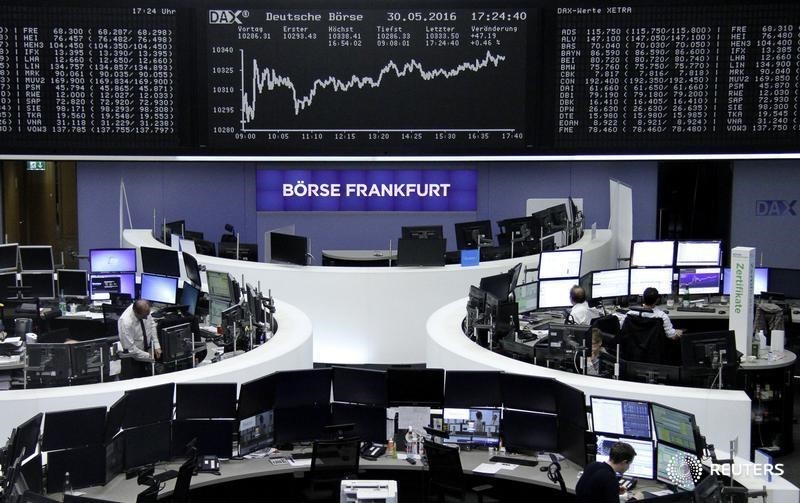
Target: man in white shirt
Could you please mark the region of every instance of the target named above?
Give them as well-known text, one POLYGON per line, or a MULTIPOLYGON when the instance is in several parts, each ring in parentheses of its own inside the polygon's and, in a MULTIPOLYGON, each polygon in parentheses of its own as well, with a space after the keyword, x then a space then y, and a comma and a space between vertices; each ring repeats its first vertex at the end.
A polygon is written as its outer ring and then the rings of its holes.
MULTIPOLYGON (((681 337, 683 330, 674 328, 668 315, 663 311, 655 307, 659 304, 660 296, 658 290, 652 287, 647 287, 642 294, 642 308, 649 309, 653 312, 644 311, 640 313, 636 311, 629 311, 627 315, 635 314, 633 315, 640 315, 647 318, 661 318, 666 336, 672 339, 677 339, 681 337)), ((624 317, 621 318, 620 324, 624 323, 624 317)))
POLYGON ((575 324, 582 325, 590 325, 591 320, 599 316, 599 314, 593 309, 589 307, 586 297, 585 289, 576 285, 570 289, 570 298, 572 305, 569 315, 569 317, 575 324))
POLYGON ((118 322, 118 332, 123 350, 129 354, 133 354, 132 358, 127 358, 122 361, 128 360, 129 372, 123 372, 124 378, 150 375, 149 365, 145 365, 153 362, 153 357, 158 360, 161 356, 161 350, 157 335, 157 329, 155 321, 150 314, 150 302, 140 299, 131 304, 120 316, 118 322), (153 351, 152 357, 150 352, 151 346, 153 351))

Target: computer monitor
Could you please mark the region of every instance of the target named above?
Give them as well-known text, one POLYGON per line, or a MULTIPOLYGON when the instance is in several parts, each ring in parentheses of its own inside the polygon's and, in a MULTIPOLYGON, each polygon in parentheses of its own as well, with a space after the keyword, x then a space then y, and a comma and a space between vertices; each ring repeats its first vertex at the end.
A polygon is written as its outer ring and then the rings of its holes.
POLYGON ((784 293, 787 298, 800 298, 800 269, 776 268, 769 268, 769 287, 768 291, 784 293))
POLYGON ((154 302, 158 302, 168 304, 175 304, 177 296, 177 285, 178 277, 160 276, 142 273, 141 278, 141 298, 154 302))
POLYGON ((215 271, 207 270, 207 276, 209 295, 213 297, 228 299, 232 299, 231 282, 228 273, 215 271))
POLYGON ((699 268, 693 268, 685 267, 678 270, 678 274, 679 278, 678 285, 679 292, 684 292, 692 295, 697 294, 711 295, 720 293, 721 283, 721 270, 719 267, 699 268))
POLYGON ((179 221, 166 222, 164 225, 164 235, 168 236, 175 234, 183 237, 186 225, 185 220, 177 220, 179 221))
POLYGON ((236 401, 237 387, 236 383, 177 383, 176 388, 176 403, 175 418, 180 419, 236 418, 236 401))
POLYGON ((439 225, 426 225, 424 226, 405 226, 401 227, 401 239, 444 239, 443 230, 443 226, 439 225))
MULTIPOLYGON (((769 268, 763 268, 759 267, 754 269, 754 284, 753 289, 754 295, 758 295, 762 292, 766 291, 770 291, 769 286, 769 268)), ((722 295, 731 295, 731 286, 733 282, 733 276, 731 272, 731 268, 724 268, 723 273, 723 286, 722 295)))
POLYGON ((557 411, 560 422, 568 422, 580 428, 584 431, 588 430, 588 425, 586 399, 584 392, 581 390, 557 381, 554 383, 557 406, 557 411))
POLYGON ((323 438, 325 427, 330 424, 330 408, 328 404, 322 406, 317 406, 286 408, 278 408, 274 410, 275 442, 278 446, 299 442, 310 442, 317 439, 323 438))
POLYGON ((106 421, 104 431, 104 443, 109 444, 114 437, 118 434, 121 429, 125 414, 125 407, 127 400, 127 396, 125 394, 110 406, 106 417, 106 421))
POLYGON ((397 266, 445 266, 446 240, 436 238, 418 239, 402 238, 398 240, 397 253, 397 266))
POLYGON ((170 459, 171 455, 171 421, 167 421, 131 428, 124 431, 124 466, 126 470, 170 459))
POLYGON ((639 438, 652 438, 650 422, 650 403, 642 401, 624 400, 615 398, 597 397, 590 397, 592 410, 593 428, 595 432, 639 438))
POLYGON ((587 458, 586 428, 581 427, 566 421, 558 419, 558 430, 557 437, 558 452, 562 454, 565 458, 580 466, 586 466, 587 458))
POLYGON ((630 267, 672 267, 674 262, 675 246, 675 241, 632 241, 631 246, 630 267))
POLYGON ((730 366, 738 364, 738 360, 735 339, 735 332, 731 330, 701 333, 687 333, 681 337, 682 365, 687 368, 702 368, 715 369, 721 366, 730 366))
POLYGON ((71 368, 73 378, 88 377, 99 377, 109 365, 110 356, 109 351, 109 342, 104 339, 95 339, 68 344, 70 348, 71 368))
POLYGON ((445 377, 445 391, 444 406, 453 408, 486 407, 496 408, 502 406, 503 398, 501 387, 501 372, 493 371, 447 371, 445 377))
POLYGON ((76 270, 60 269, 57 271, 58 293, 68 297, 86 297, 89 295, 88 282, 88 272, 84 270, 76 270))
POLYGON ((236 421, 229 419, 217 419, 213 420, 173 420, 172 425, 172 457, 184 457, 186 453, 186 445, 195 440, 195 446, 197 456, 215 456, 225 459, 231 458, 233 446, 233 431, 236 421))
POLYGON ((502 234, 504 235, 501 244, 510 244, 512 239, 521 239, 524 241, 533 241, 538 242, 541 236, 541 226, 538 220, 534 217, 521 217, 502 220, 497 222, 502 234))
POLYGON ((217 326, 222 326, 222 313, 229 307, 230 303, 227 299, 222 299, 211 297, 209 300, 209 316, 208 321, 210 325, 217 326))
POLYGON ((695 487, 693 475, 699 471, 702 471, 702 466, 697 458, 693 453, 664 444, 658 443, 656 458, 656 479, 660 481, 677 487, 685 491, 693 491, 695 487))
POLYGON ((38 343, 27 345, 26 349, 28 361, 27 367, 29 378, 34 372, 39 380, 55 383, 62 383, 69 378, 71 370, 69 345, 63 344, 38 343))
POLYGON ((174 382, 160 385, 143 388, 132 389, 125 392, 126 398, 125 412, 121 426, 124 429, 171 420, 173 411, 174 382))
POLYGON ((557 414, 557 406, 555 390, 556 386, 556 380, 549 378, 517 374, 503 373, 501 377, 501 387, 503 395, 503 407, 509 408, 553 414, 557 414))
POLYGON ((719 267, 721 264, 721 241, 678 241, 675 262, 676 267, 692 266, 705 267, 719 267))
POLYGON ((385 408, 387 404, 387 380, 385 371, 377 370, 335 366, 332 371, 333 399, 338 402, 354 403, 381 407, 385 408))
POLYGON ((92 273, 89 280, 90 286, 90 296, 91 300, 107 300, 111 298, 111 294, 126 294, 135 297, 135 273, 96 274, 92 273))
POLYGON ((133 273, 137 271, 136 248, 117 248, 115 249, 91 249, 89 253, 90 270, 93 274, 100 273, 120 273, 124 272, 133 273))
POLYGON ((163 361, 171 361, 191 357, 194 349, 193 340, 193 335, 190 323, 184 323, 180 324, 158 329, 158 337, 161 344, 163 361))
POLYGON ((618 442, 623 442, 629 444, 634 448, 636 455, 625 475, 631 477, 650 480, 655 479, 654 467, 655 455, 653 441, 650 439, 641 439, 619 436, 611 436, 598 434, 596 437, 596 461, 600 461, 604 462, 609 460, 611 447, 618 442))
POLYGON ((271 262, 279 262, 305 266, 307 263, 309 243, 307 237, 271 232, 270 236, 271 262))
POLYGON ((539 280, 547 279, 570 278, 579 278, 580 272, 582 250, 579 249, 575 250, 560 250, 556 251, 542 252, 540 256, 539 269, 539 280))
POLYGON ((54 271, 54 265, 52 251, 52 246, 44 246, 24 245, 18 247, 19 253, 19 262, 21 271, 54 271))
POLYGON ((508 451, 521 453, 536 451, 557 452, 558 446, 557 415, 551 414, 545 414, 505 409, 503 415, 501 429, 501 436, 508 451))
POLYGON ((616 269, 593 271, 591 278, 591 284, 589 288, 589 294, 591 298, 611 298, 629 296, 630 269, 625 268, 623 269, 616 269))
POLYGON ((18 243, 13 243, 11 244, 4 244, 0 245, 0 271, 16 271, 18 263, 18 243))
POLYGON ((538 309, 538 281, 526 283, 517 286, 514 290, 514 296, 518 305, 518 312, 519 314, 530 312, 538 309))
POLYGON ((265 449, 273 446, 275 441, 274 420, 272 409, 240 420, 239 425, 239 455, 242 456, 258 450, 265 449))
POLYGON ((13 298, 17 297, 17 272, 8 272, 6 273, 0 273, 0 299, 6 299, 13 298))
POLYGON ((106 407, 99 407, 87 408, 56 412, 46 412, 45 417, 41 448, 44 451, 48 451, 104 444, 104 432, 106 417, 106 407))
POLYGON ((655 384, 661 384, 680 385, 684 384, 683 373, 681 366, 673 365, 658 364, 646 362, 625 361, 621 363, 621 374, 623 379, 628 381, 655 384))
POLYGON ((214 243, 206 240, 201 239, 197 239, 194 241, 195 245, 195 251, 199 254, 210 256, 216 256, 216 249, 214 243))
POLYGON ((10 451, 6 454, 9 456, 8 461, 9 467, 18 458, 24 454, 23 460, 32 456, 36 453, 38 449, 41 426, 44 414, 38 412, 37 414, 16 427, 10 451))
POLYGON ((630 270, 630 286, 629 290, 631 295, 641 295, 647 287, 654 287, 663 295, 672 293, 673 273, 672 267, 664 267, 662 268, 639 268, 630 270))
POLYGON ((41 299, 51 299, 55 298, 55 294, 53 276, 53 272, 39 272, 35 273, 29 272, 22 272, 20 275, 21 281, 21 285, 29 287, 27 290, 23 290, 23 298, 32 298, 37 297, 41 299))
POLYGON ((449 432, 449 438, 443 440, 444 443, 472 446, 489 447, 499 445, 501 412, 499 408, 444 408, 443 413, 443 421, 444 429, 449 432))
POLYGON ((695 436, 695 419, 693 414, 681 411, 662 405, 652 402, 651 407, 653 415, 653 422, 657 439, 660 447, 663 443, 667 443, 671 445, 688 451, 694 453, 698 452, 695 436))
POLYGON ((236 242, 220 242, 218 249, 218 256, 224 258, 235 259, 252 262, 258 262, 258 246, 254 243, 238 243, 238 257, 237 254, 237 247, 236 242))
POLYGON ((200 271, 197 261, 193 255, 186 252, 182 252, 182 255, 187 278, 191 283, 199 288, 202 286, 200 271))
POLYGON ((284 371, 277 374, 275 400, 275 408, 286 408, 317 405, 327 405, 330 401, 332 372, 331 368, 321 368, 317 369, 311 369, 284 371))
POLYGON ((181 290, 181 294, 179 299, 178 304, 187 306, 187 310, 190 314, 195 315, 197 304, 201 295, 201 291, 190 283, 184 282, 181 290))
POLYGON ((457 246, 457 250, 474 249, 479 248, 479 244, 492 244, 492 227, 490 219, 479 221, 458 223, 454 224, 457 246))
POLYGON ((480 290, 488 293, 501 300, 506 300, 513 289, 513 285, 511 283, 511 275, 507 272, 481 278, 479 286, 480 290))
POLYGON ((272 409, 274 408, 276 391, 277 372, 269 375, 243 383, 239 392, 237 412, 237 416, 240 420, 248 418, 272 409))
POLYGON ((363 441, 385 444, 387 437, 387 416, 385 407, 377 407, 358 404, 342 403, 332 403, 330 424, 334 425, 353 424, 353 430, 347 432, 348 437, 351 435, 359 438, 363 441))
POLYGON ((418 406, 441 407, 443 400, 445 373, 443 369, 431 368, 389 368, 387 372, 388 401, 390 406, 418 406))
POLYGON ((169 249, 141 247, 140 250, 142 262, 142 273, 175 277, 180 277, 179 256, 177 250, 169 249))
MULTIPOLYGON (((102 485, 105 481, 105 448, 101 444, 73 449, 69 449, 49 452, 47 458, 47 470, 46 485, 48 493, 63 492, 66 472, 70 472, 70 483, 73 489, 102 485)), ((68 501, 65 497, 64 501, 68 501)))
POLYGON ((578 278, 572 278, 569 279, 540 280, 538 290, 539 297, 538 300, 538 308, 541 309, 565 307, 571 306, 570 294, 571 288, 578 283, 578 278))

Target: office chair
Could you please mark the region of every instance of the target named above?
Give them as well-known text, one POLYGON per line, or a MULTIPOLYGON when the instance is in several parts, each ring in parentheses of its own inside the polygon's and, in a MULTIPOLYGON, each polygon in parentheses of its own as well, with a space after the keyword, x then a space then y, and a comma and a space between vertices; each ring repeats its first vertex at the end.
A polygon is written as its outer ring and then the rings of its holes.
POLYGON ((190 454, 180 467, 178 471, 178 474, 172 496, 172 503, 190 503, 190 484, 196 465, 196 455, 190 454))
POLYGON ((351 437, 343 439, 314 441, 313 446, 311 466, 308 486, 303 489, 303 501, 310 502, 324 501, 329 502, 338 502, 341 480, 357 476, 359 467, 360 439, 351 437))
POLYGON ((109 304, 103 304, 102 306, 103 320, 105 328, 105 334, 110 337, 118 335, 118 320, 128 306, 121 306, 109 304))
MULTIPOLYGON (((628 361, 663 364, 667 338, 664 331, 662 319, 657 317, 649 318, 639 315, 629 313, 625 318, 621 328, 620 355, 621 359, 628 361)), ((644 310, 640 312, 652 312, 644 310)))
POLYGON ((67 339, 71 337, 71 334, 69 328, 62 328, 58 329, 52 330, 40 334, 37 340, 38 343, 65 343, 67 339))
POLYGON ((157 485, 149 487, 137 495, 136 503, 157 503, 158 497, 159 488, 157 485))
MULTIPOLYGON (((439 503, 443 503, 447 501, 456 501, 460 502, 474 500, 478 503, 483 503, 486 497, 488 501, 497 501, 483 494, 494 488, 490 485, 482 485, 469 487, 468 481, 463 472, 459 451, 456 447, 451 447, 437 444, 426 439, 424 443, 425 457, 426 455, 429 475, 428 491, 433 491, 439 503)), ((431 494, 426 494, 426 500, 429 501, 431 494)))

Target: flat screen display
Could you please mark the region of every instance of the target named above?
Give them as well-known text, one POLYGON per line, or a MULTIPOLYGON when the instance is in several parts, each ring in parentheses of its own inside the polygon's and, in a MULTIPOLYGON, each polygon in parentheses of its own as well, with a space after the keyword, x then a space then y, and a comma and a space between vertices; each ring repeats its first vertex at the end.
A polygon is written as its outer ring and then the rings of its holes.
POLYGON ((693 491, 695 486, 692 476, 693 472, 693 465, 701 462, 691 453, 660 443, 657 448, 656 467, 656 477, 659 481, 674 485, 686 491, 693 491))
POLYGON ((675 264, 677 267, 688 266, 694 266, 717 267, 721 265, 721 241, 679 241, 677 247, 675 264))
POLYGON ((625 473, 626 476, 651 480, 655 478, 654 473, 654 448, 652 440, 648 440, 615 436, 597 435, 596 440, 596 461, 609 461, 611 447, 618 442, 623 442, 632 446, 636 453, 634 460, 629 469, 625 473))
POLYGON ((168 304, 176 304, 177 288, 178 277, 157 276, 148 274, 141 274, 141 298, 154 302, 158 302, 168 304))
POLYGON ((642 295, 645 289, 649 287, 653 287, 657 289, 660 294, 664 295, 672 293, 673 275, 673 269, 669 267, 662 268, 630 269, 630 295, 642 295))
POLYGON ((220 298, 229 299, 232 297, 229 275, 223 272, 213 271, 208 270, 207 275, 209 295, 220 298))
POLYGON ((679 269, 678 275, 679 277, 678 287, 680 292, 685 292, 689 294, 719 294, 721 286, 721 270, 719 267, 703 268, 684 268, 679 269))
POLYGON ((567 307, 571 305, 570 294, 571 288, 579 282, 576 277, 571 279, 543 280, 539 281, 539 291, 538 308, 543 309, 561 307, 567 307))
POLYGON ((590 294, 592 298, 609 298, 625 296, 629 295, 629 287, 630 269, 618 269, 594 271, 592 274, 592 280, 590 290, 590 294))
POLYGON ((19 246, 19 261, 21 271, 53 271, 54 269, 52 250, 52 246, 19 246))
POLYGON ((58 293, 71 297, 84 297, 88 296, 88 272, 84 270, 74 270, 60 269, 57 271, 58 289, 58 293))
POLYGON ((29 287, 29 289, 23 290, 22 294, 24 298, 30 298, 37 297, 43 299, 50 299, 55 298, 53 272, 32 273, 28 272, 24 272, 20 274, 21 281, 21 285, 29 287))
POLYGON ((176 277, 180 277, 179 255, 178 251, 171 249, 141 247, 140 250, 142 262, 142 272, 144 273, 176 277))
POLYGON ((8 270, 12 270, 16 271, 18 259, 18 246, 17 242, 12 244, 4 244, 0 245, 0 270, 4 271, 8 270))
POLYGON ((615 399, 591 396, 593 427, 594 432, 606 433, 641 438, 651 438, 650 410, 648 402, 615 399))
POLYGON ((675 241, 633 241, 632 246, 630 265, 632 267, 672 267, 674 262, 675 241))
MULTIPOLYGON (((754 285, 753 289, 754 295, 759 295, 760 292, 769 291, 769 268, 754 268, 754 285)), ((722 295, 731 295, 731 288, 733 277, 731 272, 731 268, 724 268, 723 275, 723 286, 722 295)))
POLYGON ((582 250, 563 250, 546 252, 542 252, 540 256, 539 269, 539 279, 572 278, 576 278, 580 276, 580 270, 582 254, 582 250))
POLYGON ((443 422, 450 435, 448 439, 444 439, 444 443, 484 446, 497 446, 499 442, 501 410, 494 408, 444 408, 443 413, 443 422))
POLYGON ((518 307, 518 313, 526 313, 538 309, 538 289, 539 285, 537 280, 537 282, 524 283, 514 288, 514 294, 518 307))
POLYGON ((120 293, 129 295, 135 298, 135 273, 99 274, 91 273, 90 278, 90 294, 91 300, 109 300, 111 293, 120 293))
POLYGON ((116 249, 91 249, 89 254, 90 266, 91 273, 106 273, 129 272, 135 273, 137 271, 136 252, 136 248, 120 248, 116 249))
POLYGON ((659 442, 659 446, 663 443, 668 443, 674 446, 693 452, 697 452, 696 443, 694 433, 694 415, 689 413, 670 408, 659 404, 653 403, 651 405, 656 436, 659 442))

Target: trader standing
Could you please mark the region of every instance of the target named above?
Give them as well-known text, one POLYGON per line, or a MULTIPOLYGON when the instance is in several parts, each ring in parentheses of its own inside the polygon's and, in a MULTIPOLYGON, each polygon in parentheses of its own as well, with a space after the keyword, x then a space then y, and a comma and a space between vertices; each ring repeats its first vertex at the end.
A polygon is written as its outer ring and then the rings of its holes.
POLYGON ((161 355, 161 350, 157 335, 156 323, 150 314, 150 304, 148 300, 139 299, 126 308, 117 322, 120 340, 123 350, 129 356, 122 359, 122 379, 147 376, 152 374, 153 355, 158 360, 161 355))
POLYGON ((576 503, 619 503, 619 496, 626 491, 620 487, 616 474, 623 474, 628 470, 636 454, 632 446, 623 442, 617 442, 611 447, 608 461, 591 463, 586 466, 576 486, 576 503))

